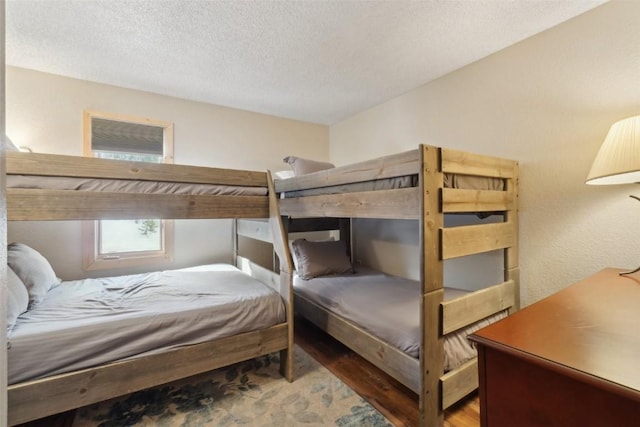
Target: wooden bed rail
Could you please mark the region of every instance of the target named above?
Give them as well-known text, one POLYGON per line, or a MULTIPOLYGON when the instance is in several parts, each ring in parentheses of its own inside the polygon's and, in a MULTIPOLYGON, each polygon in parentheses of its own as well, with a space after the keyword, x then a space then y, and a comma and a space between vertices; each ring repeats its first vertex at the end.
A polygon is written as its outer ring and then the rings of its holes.
POLYGON ((469 255, 477 254, 510 247, 514 245, 514 237, 517 231, 514 229, 513 224, 506 222, 496 223, 451 227, 441 229, 442 259, 449 259, 469 255))
MULTIPOLYGON (((204 195, 143 193, 22 188, 7 188, 7 220, 76 220, 160 218, 164 219, 209 218, 269 218, 267 196, 204 195)), ((47 178, 60 177, 87 179, 110 179, 126 181, 145 181, 190 184, 265 188, 266 194, 267 173, 254 171, 128 161, 52 154, 8 152, 6 156, 6 172, 8 180, 12 175, 20 175, 47 178)))
POLYGON ((107 364, 96 368, 92 368, 9 386, 7 391, 9 407, 8 420, 9 425, 20 424, 33 419, 83 406, 153 386, 158 385, 280 350, 288 346, 285 332, 287 325, 283 323, 270 328, 228 337, 205 343, 192 345, 141 358, 107 364))
POLYGON ((483 319, 503 310, 510 308, 514 305, 514 290, 515 284, 513 279, 493 286, 476 291, 452 300, 445 301, 441 303, 442 311, 442 334, 444 335, 462 328, 479 320, 483 319))
POLYGON ((392 219, 419 219, 419 188, 413 187, 402 189, 347 193, 279 199, 281 210, 288 216, 301 218, 318 216, 319 214, 329 217, 387 218, 392 219))
POLYGON ((418 149, 412 150, 350 165, 342 166, 326 171, 321 171, 287 179, 276 181, 275 188, 278 193, 293 190, 299 190, 358 182, 394 177, 417 174, 420 168, 420 154, 418 149))
POLYGON ((260 241, 267 243, 271 243, 273 242, 271 230, 268 220, 264 219, 245 219, 236 219, 236 233, 237 235, 260 241))
POLYGON ((265 172, 229 169, 181 165, 177 164, 138 162, 54 154, 11 152, 6 152, 6 175, 29 175, 117 179, 192 183, 263 187, 267 185, 265 172))
POLYGON ((508 191, 482 190, 454 189, 448 188, 444 188, 442 192, 443 213, 470 213, 493 212, 503 212, 514 208, 514 196, 512 192, 508 191))
POLYGON ((478 388, 478 369, 477 358, 474 358, 456 369, 445 373, 440 379, 442 391, 442 400, 441 407, 443 411, 470 393, 478 388))
POLYGON ((514 178, 514 169, 518 162, 512 160, 491 156, 487 156, 463 151, 441 148, 441 169, 443 173, 448 173, 496 178, 514 178))
POLYGON ((168 219, 225 218, 263 218, 268 216, 268 200, 266 196, 252 196, 248 197, 228 196, 124 193, 61 190, 44 190, 10 188, 6 190, 7 200, 7 217, 8 221, 19 220, 30 220, 34 221, 53 220, 137 219, 156 218, 168 219))

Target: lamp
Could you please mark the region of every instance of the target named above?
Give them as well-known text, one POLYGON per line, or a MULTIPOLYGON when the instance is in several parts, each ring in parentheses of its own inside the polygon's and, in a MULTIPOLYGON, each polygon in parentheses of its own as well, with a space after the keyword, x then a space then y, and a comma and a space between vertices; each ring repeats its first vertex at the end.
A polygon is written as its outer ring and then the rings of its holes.
POLYGON ((586 181, 587 184, 598 185, 636 183, 640 181, 640 116, 634 116, 617 122, 612 125, 594 161, 586 181))
MULTIPOLYGON (((587 178, 586 183, 592 185, 626 184, 640 182, 640 116, 635 116, 618 121, 612 125, 600 149, 597 154, 587 178)), ((634 270, 620 273, 622 275, 630 274, 640 271, 640 266, 634 270)), ((640 197, 629 196, 639 201, 640 197)))

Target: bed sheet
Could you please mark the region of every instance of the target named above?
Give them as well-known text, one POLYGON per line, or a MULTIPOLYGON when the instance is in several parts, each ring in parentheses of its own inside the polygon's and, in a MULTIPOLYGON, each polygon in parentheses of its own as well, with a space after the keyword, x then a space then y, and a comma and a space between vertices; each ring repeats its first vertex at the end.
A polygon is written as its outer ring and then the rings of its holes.
POLYGON ((18 188, 64 190, 117 192, 153 194, 178 194, 203 195, 263 196, 267 194, 267 187, 257 187, 199 184, 189 183, 107 179, 101 178, 46 177, 27 175, 7 175, 7 188, 18 188))
MULTIPOLYGON (((418 358, 420 349, 420 313, 421 287, 419 282, 385 274, 365 267, 359 267, 355 274, 324 276, 306 280, 294 275, 294 288, 295 292, 330 311, 358 325, 368 332, 413 357, 418 358)), ((466 337, 480 328, 506 316, 507 312, 500 312, 488 318, 446 335, 444 339, 444 357, 445 371, 451 370, 476 357, 476 349, 466 337)), ((444 288, 444 300, 449 300, 467 294, 468 291, 450 288, 444 288)))
POLYGON ((158 353, 170 349, 266 328, 285 321, 285 310, 280 294, 231 265, 214 264, 191 268, 106 278, 65 281, 51 289, 43 302, 19 316, 16 324, 8 336, 8 380, 9 384, 99 365, 112 361, 158 353))
MULTIPOLYGON (((416 187, 419 185, 419 179, 417 174, 367 181, 316 188, 286 192, 280 197, 287 198, 304 197, 320 195, 384 190, 397 189, 416 187)), ((504 190, 504 180, 495 178, 489 178, 455 174, 444 174, 444 188, 487 190, 501 191, 504 190)))

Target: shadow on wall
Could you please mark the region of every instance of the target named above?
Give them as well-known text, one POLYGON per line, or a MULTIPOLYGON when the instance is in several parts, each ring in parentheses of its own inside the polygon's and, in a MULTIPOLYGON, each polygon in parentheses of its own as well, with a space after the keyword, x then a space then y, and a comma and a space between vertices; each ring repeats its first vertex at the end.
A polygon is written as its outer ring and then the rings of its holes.
MULTIPOLYGON (((353 223, 354 247, 355 255, 354 259, 362 264, 398 276, 418 280, 420 275, 419 224, 417 220, 404 220, 356 219, 353 223)), ((498 283, 503 280, 503 259, 501 251, 493 251, 487 253, 463 257, 445 261, 444 268, 444 276, 445 286, 455 287, 460 289, 475 290, 498 283)), ((445 226, 454 226, 501 221, 502 216, 494 216, 482 220, 473 215, 450 215, 445 217, 445 226)))

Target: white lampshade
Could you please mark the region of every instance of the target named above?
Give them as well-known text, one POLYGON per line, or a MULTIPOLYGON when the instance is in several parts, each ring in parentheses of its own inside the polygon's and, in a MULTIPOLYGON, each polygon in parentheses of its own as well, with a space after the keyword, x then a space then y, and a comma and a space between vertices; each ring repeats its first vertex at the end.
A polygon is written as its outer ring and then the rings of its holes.
POLYGON ((617 122, 612 125, 594 161, 585 183, 595 185, 622 184, 640 182, 640 116, 634 116, 617 122))

